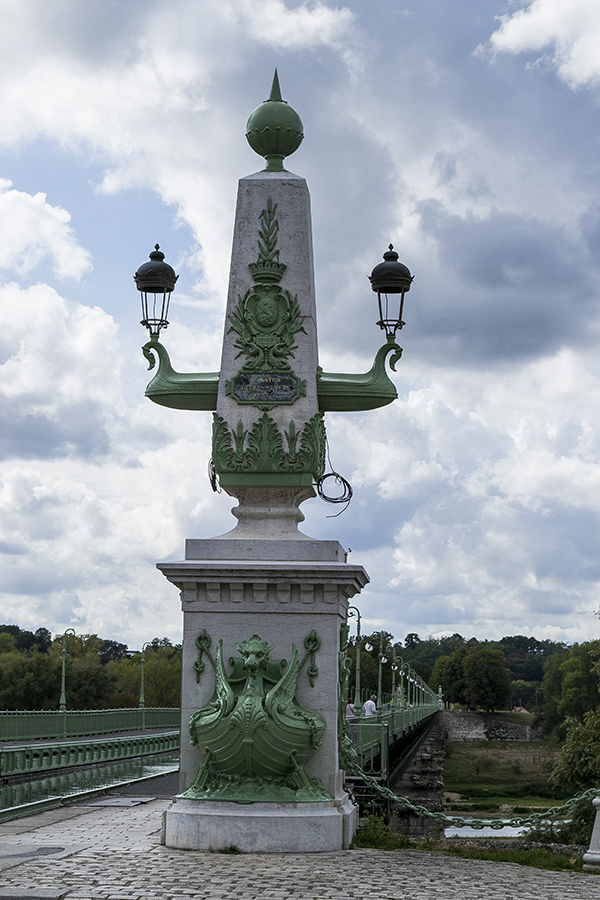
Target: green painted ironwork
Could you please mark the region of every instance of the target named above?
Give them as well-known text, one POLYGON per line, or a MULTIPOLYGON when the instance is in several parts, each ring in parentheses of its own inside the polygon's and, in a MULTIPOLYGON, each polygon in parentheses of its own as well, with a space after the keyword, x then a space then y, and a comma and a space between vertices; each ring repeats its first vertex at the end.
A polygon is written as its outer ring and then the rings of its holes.
POLYGON ((265 158, 267 163, 265 170, 273 172, 284 171, 283 160, 297 150, 304 138, 302 121, 296 112, 287 102, 282 100, 277 70, 275 71, 269 99, 252 112, 246 126, 246 138, 254 151, 265 158))
POLYGON ((241 656, 229 658, 230 674, 225 673, 222 639, 218 642, 215 657, 210 650, 211 639, 203 629, 197 640, 199 655, 194 666, 197 678, 202 675, 207 657, 215 672, 215 690, 209 703, 193 714, 190 720, 191 741, 203 751, 205 758, 191 786, 180 796, 197 800, 228 800, 240 802, 306 802, 331 799, 319 780, 309 777, 303 765, 322 742, 325 720, 321 714, 302 705, 296 697, 296 686, 300 670, 309 657, 312 661, 308 673, 312 684, 318 673, 313 657, 320 645, 318 635, 313 630, 304 641, 306 652, 301 663, 294 643, 290 660, 269 658, 273 647, 255 634, 236 647, 241 656))
POLYGON ((306 381, 296 377, 289 362, 297 349, 294 336, 300 332, 307 334, 303 326, 306 317, 301 314, 297 295, 280 288, 278 284, 287 266, 280 262, 277 246, 279 224, 276 217, 277 207, 269 196, 259 218, 258 257, 256 262, 248 264, 255 283, 240 296, 236 307, 229 317, 230 327, 227 333, 235 332, 237 336, 233 346, 238 350, 237 357, 244 356, 246 360, 234 378, 225 380, 225 392, 241 404, 249 404, 263 410, 269 410, 278 405, 291 404, 306 393, 306 381))
POLYGON ((378 408, 393 402, 398 396, 396 388, 386 372, 386 359, 391 354, 389 365, 392 371, 396 371, 395 364, 401 358, 402 350, 394 340, 388 338, 387 342, 377 353, 372 367, 367 373, 359 374, 325 373, 319 366, 317 372, 317 393, 321 412, 342 411, 358 411, 378 408))
MULTIPOLYGON (((390 366, 395 372, 394 358, 398 359, 402 349, 394 342, 388 342, 377 352, 373 365, 368 372, 361 374, 328 373, 317 367, 317 391, 319 407, 322 412, 342 411, 357 411, 373 409, 387 405, 397 398, 397 390, 387 374, 385 366, 387 358, 391 352, 390 366)), ((171 408, 214 411, 217 405, 219 373, 179 373, 173 369, 166 349, 155 336, 141 348, 152 369, 155 364, 155 353, 159 361, 159 369, 146 389, 145 395, 155 403, 171 408)), ((279 404, 294 402, 289 400, 279 400, 279 404)), ((299 391, 303 391, 301 381, 299 391)))
POLYGON ((146 388, 145 396, 157 404, 176 409, 209 410, 216 410, 219 378, 219 373, 179 373, 173 369, 166 349, 160 342, 157 335, 152 335, 150 340, 143 346, 142 351, 149 364, 149 370, 153 369, 156 362, 154 354, 159 358, 159 369, 146 388))
POLYGON ((517 827, 536 826, 545 821, 557 819, 574 810, 577 805, 583 800, 593 800, 600 795, 600 789, 589 789, 580 795, 569 800, 559 806, 549 808, 543 812, 506 819, 467 819, 456 816, 448 816, 439 812, 434 812, 419 804, 414 804, 406 798, 400 796, 384 786, 375 778, 364 771, 358 763, 354 762, 347 767, 347 773, 357 775, 367 784, 388 800, 392 801, 403 809, 407 810, 421 817, 431 818, 440 824, 462 828, 468 827, 477 830, 488 827, 494 830, 501 830, 506 827, 517 827))
POLYGON ((243 427, 243 422, 239 420, 236 428, 230 431, 224 418, 214 412, 213 419, 212 458, 216 471, 221 475, 232 473, 280 475, 305 472, 316 478, 323 474, 325 467, 325 427, 322 413, 317 413, 299 429, 291 419, 288 431, 281 432, 274 420, 265 412, 249 431, 243 427))
POLYGON ((258 246, 259 250, 257 262, 249 264, 255 281, 263 283, 279 282, 287 266, 280 262, 277 242, 279 231, 279 223, 276 217, 277 203, 273 204, 271 196, 267 200, 267 207, 262 210, 259 218, 261 225, 259 229, 258 246))
POLYGON ((357 754, 349 734, 349 726, 346 711, 351 664, 347 654, 349 631, 349 626, 346 622, 340 625, 340 646, 338 662, 338 755, 340 767, 344 769, 356 759, 357 754))
POLYGON ((179 730, 166 732, 111 738, 96 737, 81 741, 61 741, 50 743, 37 742, 33 744, 17 745, 4 745, 0 751, 0 776, 7 777, 88 765, 103 762, 171 752, 179 749, 179 730))
POLYGON ((126 759, 69 770, 52 772, 26 780, 19 778, 11 780, 0 786, 0 823, 36 813, 93 797, 119 786, 177 771, 179 766, 178 752, 126 759))
POLYGON ((3 741, 26 741, 30 739, 48 739, 64 737, 65 733, 69 737, 106 734, 116 732, 141 730, 145 721, 145 728, 152 729, 179 728, 181 712, 179 708, 135 708, 131 709, 75 711, 0 711, 0 732, 3 741))

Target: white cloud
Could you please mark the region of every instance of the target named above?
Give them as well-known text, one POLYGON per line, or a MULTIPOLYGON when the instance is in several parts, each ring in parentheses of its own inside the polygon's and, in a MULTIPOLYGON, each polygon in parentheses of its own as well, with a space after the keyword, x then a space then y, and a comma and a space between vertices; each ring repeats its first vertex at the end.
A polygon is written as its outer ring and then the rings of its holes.
POLYGON ((80 246, 70 225, 71 215, 64 209, 48 204, 45 194, 40 192, 33 195, 14 189, 10 180, 0 177, 0 268, 12 273, 27 275, 40 263, 49 258, 55 273, 59 278, 72 278, 78 280, 91 269, 90 253, 80 246))
MULTIPOLYGON (((304 119, 308 138, 290 166, 308 177, 313 197, 322 356, 326 369, 351 372, 368 369, 378 341, 366 276, 391 238, 416 276, 407 304, 406 355, 399 368, 400 402, 369 415, 327 417, 332 462, 357 489, 351 507, 340 519, 325 519, 331 508, 307 502, 307 532, 353 546, 352 562, 365 564, 374 582, 358 601, 368 620, 400 633, 457 630, 487 638, 520 629, 540 636, 581 638, 598 603, 596 556, 600 435, 597 425, 600 373, 590 348, 597 330, 599 188, 588 96, 582 93, 565 126, 564 90, 555 79, 530 79, 520 66, 487 66, 471 52, 488 35, 485 17, 462 18, 459 29, 444 3, 437 22, 417 0, 380 12, 377 4, 259 0, 155 0, 1 1, 4 52, 0 64, 0 142, 7 165, 29 147, 49 144, 66 163, 50 190, 50 166, 38 185, 63 206, 60 179, 93 162, 101 184, 87 211, 90 222, 108 194, 136 198, 132 188, 152 191, 192 229, 196 242, 177 251, 190 262, 178 285, 167 340, 177 370, 213 370, 220 341, 237 178, 261 166, 242 138, 247 114, 268 94, 273 68, 278 65, 284 94, 304 119), (197 302, 185 275, 201 268, 197 302)), ((127 357, 131 314, 115 308, 116 322, 97 306, 105 296, 75 293, 88 307, 64 298, 51 285, 17 286, 0 287, 4 311, 0 345, 0 395, 10 427, 2 448, 4 584, 3 608, 24 626, 77 627, 135 643, 160 633, 178 637, 180 614, 177 593, 154 568, 154 558, 181 553, 185 536, 209 536, 231 528, 230 500, 211 494, 204 469, 210 450, 210 416, 160 408, 142 399, 145 377, 141 356, 127 357)), ((0 261, 11 278, 36 274, 27 264, 50 263, 58 277, 82 278, 89 264, 66 212, 39 195, 20 193, 17 176, 8 170, 16 187, 0 182, 0 261)), ((593 83, 593 59, 588 76, 580 36, 595 29, 589 7, 575 1, 567 8, 538 2, 504 18, 492 41, 495 52, 555 51, 556 66, 573 64, 572 83, 593 83)))
POLYGON ((26 288, 10 283, 0 287, 4 326, 0 338, 0 403, 4 420, 11 423, 0 441, 0 455, 4 458, 47 458, 62 455, 106 456, 110 448, 109 428, 113 419, 118 418, 121 400, 120 383, 121 362, 117 350, 115 322, 103 310, 68 302, 48 285, 39 284, 26 288))
POLYGON ((600 37, 600 7, 595 0, 571 0, 567 3, 562 0, 534 0, 524 8, 500 17, 501 25, 489 40, 494 51, 512 53, 537 52, 546 48, 551 48, 547 55, 540 57, 538 61, 547 60, 557 69, 560 78, 573 88, 596 85, 600 80, 600 58, 598 52, 600 37))
MULTIPOLYGON (((345 59, 355 69, 359 64, 353 31, 354 13, 322 2, 291 5, 278 0, 224 2, 220 0, 175 0, 165 7, 161 4, 132 4, 130 11, 120 9, 108 35, 106 3, 64 4, 50 16, 43 0, 20 4, 9 1, 3 38, 4 53, 0 65, 0 117, 3 122, 0 143, 6 146, 44 136, 83 156, 98 159, 106 168, 100 189, 111 193, 139 186, 152 188, 190 224, 202 246, 197 258, 204 270, 208 292, 224 292, 232 214, 222 201, 236 175, 228 171, 229 160, 245 158, 247 168, 257 167, 242 138, 246 117, 268 94, 272 72, 282 50, 298 53, 322 49, 345 59), (257 96, 237 114, 235 91, 228 83, 232 72, 246 69, 268 46, 268 74, 257 96), (233 143, 228 138, 233 126, 241 139, 233 143), (229 112, 220 104, 227 94, 231 101, 229 112), (94 46, 94 29, 99 37, 94 46)), ((284 97, 290 86, 282 79, 284 97)))
MULTIPOLYGON (((4 427, 0 444, 0 587, 3 619, 26 627, 46 624, 55 631, 70 626, 126 640, 134 647, 156 635, 180 638, 180 614, 177 593, 155 569, 154 560, 182 554, 185 535, 207 536, 230 528, 227 498, 214 496, 208 487, 204 461, 210 456, 210 417, 163 409, 143 399, 144 372, 137 358, 127 363, 134 372, 125 371, 115 322, 105 311, 68 301, 45 283, 23 288, 11 283, 0 286, 4 325, 0 338, 0 408, 4 427), (122 387, 126 377, 139 381, 139 402, 127 406, 122 387)), ((184 329, 179 328, 184 354, 191 340, 184 329)), ((196 346, 201 358, 208 349, 196 346)))
POLYGON ((302 3, 292 9, 282 0, 265 0, 261 3, 257 3, 253 0, 238 0, 238 2, 226 4, 233 15, 237 15, 248 27, 253 38, 260 42, 268 43, 277 48, 288 49, 328 47, 339 50, 348 36, 355 18, 354 14, 348 7, 334 8, 323 2, 302 3))
MULTIPOLYGON (((370 543, 387 542, 394 531, 393 568, 370 550, 365 556, 376 561, 374 590, 379 616, 384 608, 391 630, 398 634, 411 630, 411 621, 425 623, 426 634, 449 630, 498 638, 516 629, 557 639, 574 638, 600 601, 600 567, 595 549, 600 518, 600 426, 591 411, 600 401, 600 372, 595 355, 563 350, 556 355, 501 371, 472 373, 458 368, 415 373, 424 384, 393 405, 359 420, 337 417, 330 438, 337 466, 355 486, 352 516, 367 516, 371 506, 370 543), (345 448, 345 459, 338 459, 341 446, 345 448), (355 467, 349 476, 348 463, 355 467)), ((369 588, 363 601, 366 609, 373 608, 369 588)))

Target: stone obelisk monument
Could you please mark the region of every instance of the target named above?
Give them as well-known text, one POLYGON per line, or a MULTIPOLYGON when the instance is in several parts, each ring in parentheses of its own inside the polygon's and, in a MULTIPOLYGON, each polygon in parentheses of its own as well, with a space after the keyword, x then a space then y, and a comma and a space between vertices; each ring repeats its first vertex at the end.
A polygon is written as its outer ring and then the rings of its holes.
POLYGON ((166 846, 186 849, 219 850, 234 845, 243 851, 332 851, 347 848, 357 825, 357 809, 345 791, 340 752, 344 737, 340 690, 340 637, 345 626, 348 602, 369 580, 362 566, 349 565, 339 542, 313 540, 297 529, 304 517, 299 504, 315 495, 314 486, 325 470, 324 410, 367 409, 392 401, 397 393, 383 370, 386 354, 399 349, 393 342, 382 348, 370 373, 359 376, 323 374, 318 365, 310 200, 306 181, 283 168, 283 160, 297 149, 303 137, 300 117, 281 97, 276 72, 270 98, 250 115, 246 136, 253 149, 265 158, 267 167, 239 182, 220 374, 183 375, 174 371, 156 330, 143 350, 153 366, 156 355, 161 365, 146 394, 154 401, 171 407, 213 410, 213 469, 223 489, 238 500, 235 528, 222 536, 186 541, 185 560, 158 564, 161 571, 180 590, 184 615, 181 772, 180 793, 165 814, 164 830, 166 846))

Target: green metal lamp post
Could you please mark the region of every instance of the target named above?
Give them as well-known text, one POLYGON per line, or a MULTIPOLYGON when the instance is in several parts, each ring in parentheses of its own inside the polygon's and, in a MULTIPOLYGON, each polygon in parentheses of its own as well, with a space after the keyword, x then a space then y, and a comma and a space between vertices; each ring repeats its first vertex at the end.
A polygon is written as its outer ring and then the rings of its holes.
POLYGON ((355 715, 360 717, 362 708, 360 690, 360 657, 362 637, 361 636, 361 621, 360 612, 356 606, 348 606, 348 617, 354 617, 356 614, 357 622, 356 647, 356 659, 355 682, 354 704, 355 715))
POLYGON ((393 644, 390 645, 392 660, 391 668, 392 672, 392 699, 391 704, 394 709, 396 705, 396 673, 401 670, 401 665, 403 665, 403 660, 401 656, 397 656, 395 648, 393 644), (398 664, 398 660, 400 660, 400 665, 398 664))
POLYGON ((417 680, 419 676, 417 674, 413 668, 409 666, 408 680, 409 682, 409 700, 410 698, 409 706, 415 706, 418 704, 417 695, 417 680))
POLYGON ((365 644, 365 648, 369 653, 375 648, 377 637, 379 638, 378 667, 378 680, 377 703, 377 712, 381 712, 382 706, 382 667, 388 661, 384 651, 383 642, 384 639, 383 632, 375 632, 370 637, 365 644))
POLYGON ((61 689, 59 705, 59 712, 66 712, 66 698, 65 687, 66 665, 66 639, 68 634, 75 635, 75 629, 69 628, 64 633, 62 637, 62 652, 61 689))
POLYGON ((384 651, 383 632, 379 632, 379 649, 378 658, 379 662, 378 669, 378 687, 377 710, 380 713, 382 709, 382 683, 383 665, 387 663, 387 657, 384 651))
POLYGON ((141 654, 141 683, 140 692, 139 707, 142 711, 142 730, 145 730, 145 708, 144 683, 145 649, 151 645, 151 642, 145 642, 142 647, 141 654))
POLYGON ((410 704, 410 666, 408 663, 404 663, 403 668, 402 679, 403 677, 403 683, 405 678, 405 688, 403 684, 404 707, 408 708, 410 704))

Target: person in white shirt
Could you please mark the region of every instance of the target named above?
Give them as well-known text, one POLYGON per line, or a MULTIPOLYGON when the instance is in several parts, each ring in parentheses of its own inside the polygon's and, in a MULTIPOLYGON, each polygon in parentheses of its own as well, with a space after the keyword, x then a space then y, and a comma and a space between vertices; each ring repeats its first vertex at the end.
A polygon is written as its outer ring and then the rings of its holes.
POLYGON ((375 715, 377 710, 376 703, 376 695, 373 694, 370 699, 366 701, 363 705, 363 711, 365 716, 371 716, 375 715))

